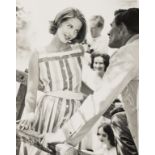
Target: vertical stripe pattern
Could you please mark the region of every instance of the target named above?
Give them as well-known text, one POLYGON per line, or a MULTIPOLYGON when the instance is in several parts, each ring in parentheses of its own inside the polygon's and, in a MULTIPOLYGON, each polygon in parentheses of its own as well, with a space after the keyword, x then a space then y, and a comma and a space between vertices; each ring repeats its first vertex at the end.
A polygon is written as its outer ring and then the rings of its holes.
POLYGON ((82 69, 82 62, 80 57, 77 58, 80 68, 82 69))
POLYGON ((63 86, 62 90, 66 90, 68 86, 67 85, 67 79, 66 72, 63 60, 59 60, 60 66, 61 71, 64 85, 63 86))
POLYGON ((73 76, 69 65, 68 60, 65 60, 66 67, 68 75, 68 82, 69 86, 68 89, 71 90, 72 90, 72 83, 73 81, 72 80, 73 76))
POLYGON ((49 80, 50 91, 52 91, 52 78, 51 77, 49 64, 50 63, 46 62, 47 72, 47 73, 49 80))

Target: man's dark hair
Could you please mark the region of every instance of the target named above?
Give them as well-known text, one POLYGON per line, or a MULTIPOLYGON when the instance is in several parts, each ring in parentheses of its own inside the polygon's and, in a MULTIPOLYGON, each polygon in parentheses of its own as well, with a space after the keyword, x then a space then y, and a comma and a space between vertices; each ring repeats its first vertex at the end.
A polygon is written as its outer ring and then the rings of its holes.
POLYGON ((118 26, 123 23, 127 28, 130 33, 135 34, 139 34, 139 8, 128 8, 130 9, 125 10, 127 9, 122 9, 116 10, 114 14, 115 16, 115 22, 117 26, 118 26))
POLYGON ((126 9, 119 9, 115 11, 114 14, 115 16, 119 14, 120 13, 122 13, 128 10, 126 9))
POLYGON ((121 102, 117 97, 113 102, 114 106, 112 110, 111 108, 110 114, 111 118, 114 114, 125 111, 123 107, 124 106, 115 107, 116 102, 117 103, 121 103, 121 102))

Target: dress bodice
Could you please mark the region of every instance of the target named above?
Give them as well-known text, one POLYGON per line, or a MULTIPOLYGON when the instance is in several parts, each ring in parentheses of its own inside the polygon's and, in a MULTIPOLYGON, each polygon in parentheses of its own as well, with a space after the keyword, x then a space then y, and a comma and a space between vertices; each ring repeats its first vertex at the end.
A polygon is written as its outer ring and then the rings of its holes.
POLYGON ((54 53, 47 53, 45 52, 39 53, 39 61, 38 59, 39 65, 39 84, 43 89, 44 92, 55 91, 67 90, 75 92, 80 92, 81 84, 82 65, 81 60, 83 53, 80 48, 75 50, 62 52, 54 53))

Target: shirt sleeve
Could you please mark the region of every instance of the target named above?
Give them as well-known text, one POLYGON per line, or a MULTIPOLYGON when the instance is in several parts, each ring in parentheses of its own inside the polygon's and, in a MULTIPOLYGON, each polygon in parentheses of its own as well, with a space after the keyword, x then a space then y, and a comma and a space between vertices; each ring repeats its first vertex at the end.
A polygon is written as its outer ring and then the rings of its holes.
POLYGON ((99 118, 108 108, 112 102, 122 91, 134 77, 137 71, 137 63, 134 55, 132 49, 125 48, 121 48, 111 59, 110 64, 105 74, 101 83, 101 88, 92 95, 89 96, 78 110, 64 126, 62 130, 66 136, 67 140, 66 139, 67 143, 74 145, 77 145, 78 143, 83 137, 91 128, 99 118))
POLYGON ((28 113, 34 112, 35 111, 36 103, 37 94, 39 77, 38 74, 39 76, 38 60, 38 52, 34 52, 31 57, 29 62, 28 73, 28 80, 27 91, 25 101, 25 106, 23 114, 23 116, 28 113))

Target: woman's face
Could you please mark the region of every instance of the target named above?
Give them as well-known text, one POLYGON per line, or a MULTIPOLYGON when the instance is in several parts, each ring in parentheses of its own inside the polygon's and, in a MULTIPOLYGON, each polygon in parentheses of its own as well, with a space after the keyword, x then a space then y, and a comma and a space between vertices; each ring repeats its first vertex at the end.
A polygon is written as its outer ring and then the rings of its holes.
POLYGON ((82 23, 79 19, 75 18, 69 18, 69 19, 60 24, 59 28, 58 29, 56 34, 60 40, 60 41, 64 43, 68 43, 72 41, 72 40, 76 38, 82 26, 82 23))
POLYGON ((93 69, 98 72, 100 73, 104 73, 105 66, 104 63, 104 59, 100 56, 98 56, 94 58, 93 69))
POLYGON ((98 133, 99 134, 97 134, 100 141, 106 144, 109 144, 109 141, 107 133, 106 134, 103 130, 103 128, 99 128, 98 133))

